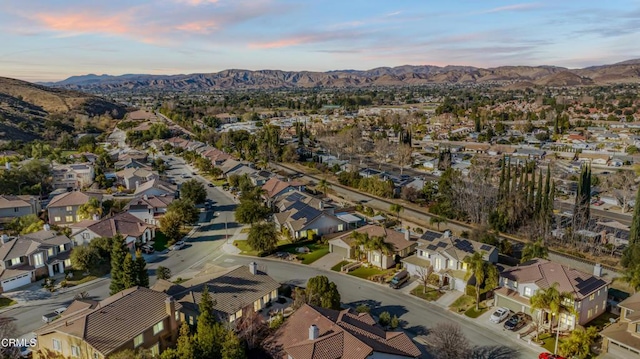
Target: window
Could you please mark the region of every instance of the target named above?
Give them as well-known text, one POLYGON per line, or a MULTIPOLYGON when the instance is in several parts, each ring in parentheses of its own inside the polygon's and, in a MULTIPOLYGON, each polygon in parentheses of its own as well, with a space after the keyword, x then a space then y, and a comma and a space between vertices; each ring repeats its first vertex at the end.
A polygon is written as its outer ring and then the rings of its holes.
POLYGON ((590 301, 593 301, 595 298, 595 293, 592 293, 589 298, 590 301))
POLYGON ((59 340, 55 339, 53 339, 53 349, 57 351, 61 351, 61 342, 59 340))
POLYGON ((153 326, 153 334, 155 335, 157 334, 164 329, 164 325, 163 321, 161 321, 159 322, 153 326))
POLYGON ((62 245, 59 245, 58 250, 58 252, 64 252, 66 249, 64 244, 60 244, 62 245))
POLYGON ((640 324, 636 324, 636 330, 635 328, 636 332, 636 333, 640 333, 640 324))
POLYGON ((14 212, 19 212, 19 208, 18 207, 14 207, 14 212))
POLYGON ((61 221, 61 217, 57 216, 54 217, 54 222, 59 222, 61 221))
POLYGON ((81 219, 80 215, 76 215, 76 220, 77 222, 81 221, 81 219))
POLYGON ((11 266, 17 265, 23 262, 23 261, 22 257, 17 257, 19 258, 14 258, 10 260, 11 264, 11 266))
POLYGON ((54 250, 53 248, 49 248, 47 252, 48 256, 50 257, 54 256, 55 252, 54 254, 54 250))
POLYGON ((67 212, 69 212, 73 211, 73 207, 71 206, 67 206, 66 209, 67 212))
POLYGON ((188 318, 189 325, 192 325, 193 327, 194 323, 194 316, 187 316, 188 318))
POLYGON ((82 234, 83 239, 89 239, 90 235, 88 232, 86 232, 82 234))
POLYGON ((379 262, 380 260, 380 255, 376 253, 377 254, 373 254, 373 260, 371 261, 375 262, 379 262))
POLYGON ((136 348, 143 344, 143 334, 141 334, 135 337, 133 343, 134 341, 134 348, 136 348))
POLYGON ((73 216, 65 216, 65 221, 68 222, 73 222, 74 220, 73 221, 73 216))
POLYGON ((80 357, 80 348, 78 346, 72 345, 71 348, 71 353, 72 357, 80 357))
POLYGON ((97 352, 94 352, 93 355, 93 359, 99 359, 99 356, 97 352))
POLYGON ((238 319, 242 317, 243 315, 243 311, 242 309, 240 310, 239 311, 235 313, 235 318, 238 319))
POLYGON ((593 310, 591 309, 589 309, 587 314, 587 318, 591 318, 593 314, 593 310))
POLYGON ((518 282, 516 281, 514 281, 513 286, 515 286, 513 287, 517 289, 518 287, 518 282))
POLYGON ((39 253, 33 256, 34 262, 34 266, 37 268, 41 267, 44 265, 43 260, 43 253, 39 253))
POLYGON ((176 321, 179 321, 180 319, 180 315, 179 311, 175 311, 174 316, 176 321))
POLYGON ((528 287, 525 287, 524 294, 524 296, 528 297, 532 296, 533 292, 532 294, 532 288, 528 287))
POLYGON ((159 343, 157 343, 152 347, 150 349, 152 356, 156 356, 159 355, 159 343))

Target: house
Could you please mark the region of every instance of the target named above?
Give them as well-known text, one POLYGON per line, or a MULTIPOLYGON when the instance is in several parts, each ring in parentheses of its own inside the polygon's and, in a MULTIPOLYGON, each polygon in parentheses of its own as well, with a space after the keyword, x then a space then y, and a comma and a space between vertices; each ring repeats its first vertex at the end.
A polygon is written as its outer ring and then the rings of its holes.
POLYGON ((10 222, 14 219, 20 217, 32 214, 36 214, 40 212, 40 201, 35 196, 23 195, 19 196, 9 195, 0 195, 0 223, 6 223, 10 222))
POLYGON ((191 279, 180 284, 176 284, 163 280, 158 280, 152 289, 172 295, 181 306, 182 320, 190 325, 194 326, 200 313, 198 306, 201 299, 201 295, 205 285, 214 303, 214 310, 221 321, 231 323, 252 311, 258 311, 266 307, 278 298, 279 283, 268 275, 265 268, 260 268, 253 262, 246 266, 237 266, 231 269, 212 266, 206 269, 191 279))
POLYGON ((301 192, 305 190, 305 184, 295 181, 284 181, 274 177, 265 182, 265 183, 261 188, 265 191, 264 195, 267 200, 268 204, 271 205, 272 200, 276 197, 280 196, 284 193, 295 190, 301 191, 301 192))
MULTIPOLYGON (((537 259, 530 262, 503 271, 500 275, 500 288, 494 291, 496 306, 505 307, 511 310, 537 316, 539 313, 532 313, 530 299, 538 289, 546 289, 557 283, 557 288, 559 292, 571 293, 573 299, 562 304, 566 307, 572 307, 578 315, 577 316, 564 309, 560 314, 560 330, 573 330, 576 325, 584 325, 605 312, 607 299, 608 287, 611 281, 601 278, 601 270, 599 265, 595 266, 593 275, 546 260, 537 259)), ((541 325, 549 325, 549 318, 543 317, 541 325)))
POLYGON ((280 212, 273 215, 274 222, 277 230, 287 229, 289 234, 295 239, 306 238, 310 239, 319 236, 343 231, 347 229, 346 223, 330 213, 323 211, 323 202, 319 201, 316 207, 301 201, 295 201, 285 208, 280 212))
POLYGON ((270 178, 274 177, 274 174, 268 171, 262 170, 256 172, 249 175, 249 178, 254 186, 263 186, 270 178))
POLYGON ((135 198, 125 206, 124 210, 130 214, 147 223, 155 225, 159 225, 159 219, 166 213, 168 205, 176 198, 172 195, 166 194, 165 195, 155 196, 149 196, 145 195, 135 198))
POLYGON ((602 350, 602 354, 607 353, 616 357, 631 359, 640 359, 640 292, 618 303, 621 313, 618 321, 604 328, 600 333, 603 339, 602 350))
POLYGON ((314 208, 316 208, 328 213, 333 214, 334 210, 334 206, 330 204, 325 202, 321 199, 315 197, 305 192, 300 191, 296 190, 291 190, 293 191, 286 192, 274 198, 272 205, 274 209, 279 212, 283 212, 289 207, 296 202, 302 202, 314 208))
POLYGON ((227 174, 243 166, 244 166, 244 164, 234 159, 230 158, 230 159, 225 160, 222 164, 218 166, 222 172, 223 175, 227 178, 228 178, 227 174))
POLYGON ((129 190, 135 190, 141 185, 153 179, 159 178, 159 176, 156 172, 152 171, 146 167, 142 168, 130 167, 122 170, 116 173, 119 180, 122 185, 129 190))
POLYGON ((404 332, 387 332, 377 324, 375 319, 368 313, 357 313, 354 309, 334 310, 317 307, 304 304, 290 316, 278 330, 265 339, 262 344, 263 348, 275 359, 328 359, 347 358, 351 359, 390 358, 418 358, 422 353, 404 332))
POLYGON ((355 253, 354 246, 356 242, 352 233, 356 232, 367 235, 369 238, 378 237, 382 237, 385 243, 391 244, 394 252, 390 255, 386 255, 377 250, 371 250, 367 251, 367 261, 372 265, 386 269, 396 265, 397 259, 406 257, 416 249, 417 242, 412 239, 408 231, 403 233, 376 225, 367 225, 349 232, 329 240, 329 248, 331 253, 337 253, 341 255, 345 258, 355 258, 355 253))
POLYGON ((73 301, 62 314, 60 318, 36 330, 37 345, 32 349, 34 359, 50 358, 56 355, 84 359, 103 359, 112 354, 125 350, 146 349, 155 356, 176 343, 181 322, 179 316, 180 304, 175 302, 172 297, 164 293, 141 287, 133 287, 115 294, 101 301, 82 299, 73 301))
POLYGON ((69 256, 72 246, 71 240, 67 237, 51 230, 48 224, 44 229, 38 232, 12 237, 2 234, 0 250, 0 281, 1 291, 5 292, 28 284, 45 276, 52 276, 59 273, 64 273, 64 269, 71 266, 69 256))
POLYGON ((49 223, 53 225, 61 225, 63 226, 78 222, 82 219, 80 217, 77 213, 79 207, 83 204, 88 202, 90 198, 97 198, 101 203, 102 195, 77 191, 73 191, 71 192, 67 192, 56 196, 51 200, 47 206, 49 223))
POLYGON ((137 169, 144 168, 150 168, 146 164, 130 158, 124 160, 115 162, 113 167, 117 170, 121 170, 131 168, 137 169))
POLYGON ((167 195, 176 196, 178 191, 176 186, 172 184, 159 179, 158 178, 154 178, 138 186, 133 194, 137 197, 140 197, 145 195, 150 196, 158 196, 167 195))
POLYGON ((90 163, 85 163, 81 164, 54 165, 52 169, 52 187, 55 189, 61 188, 71 190, 79 190, 83 188, 88 187, 93 183, 95 176, 94 166, 90 163))
POLYGON ((484 260, 490 263, 497 263, 499 255, 497 248, 493 246, 463 238, 452 236, 448 230, 444 234, 434 231, 428 230, 419 238, 416 254, 402 260, 405 268, 410 274, 419 276, 424 273, 425 269, 432 265, 433 273, 438 275, 443 286, 448 286, 449 289, 465 292, 467 284, 467 263, 464 262, 465 258, 469 257, 478 252, 482 254, 484 260))
POLYGON ((72 239, 76 245, 86 244, 96 238, 103 237, 110 238, 118 235, 122 236, 130 250, 134 250, 136 245, 147 243, 155 238, 155 226, 145 222, 130 213, 123 212, 113 216, 97 221, 87 222, 88 226, 84 228, 77 228, 72 234, 72 239))

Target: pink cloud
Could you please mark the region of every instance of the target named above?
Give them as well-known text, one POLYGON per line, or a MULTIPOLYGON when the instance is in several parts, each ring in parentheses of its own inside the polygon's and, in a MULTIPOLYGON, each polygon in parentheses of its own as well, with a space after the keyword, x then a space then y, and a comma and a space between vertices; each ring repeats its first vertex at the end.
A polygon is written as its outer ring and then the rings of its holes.
POLYGON ((218 27, 215 21, 193 21, 195 22, 190 22, 182 24, 176 26, 175 29, 182 31, 191 33, 204 34, 209 34, 218 29, 218 27))
POLYGON ((499 7, 498 7, 481 12, 484 13, 495 13, 513 11, 522 11, 536 9, 541 7, 542 5, 538 3, 519 3, 521 4, 516 4, 499 7))
POLYGON ((50 13, 41 13, 33 15, 33 19, 48 29, 59 32, 74 33, 93 33, 116 34, 127 34, 132 30, 128 23, 127 14, 120 14, 109 16, 87 13, 54 14, 50 13))
POLYGON ((192 6, 196 6, 208 4, 214 4, 219 2, 219 0, 174 0, 179 3, 184 3, 192 6))
POLYGON ((299 45, 313 40, 313 36, 300 36, 298 37, 292 37, 275 41, 262 43, 253 43, 249 44, 249 48, 254 49, 272 49, 288 47, 299 45))

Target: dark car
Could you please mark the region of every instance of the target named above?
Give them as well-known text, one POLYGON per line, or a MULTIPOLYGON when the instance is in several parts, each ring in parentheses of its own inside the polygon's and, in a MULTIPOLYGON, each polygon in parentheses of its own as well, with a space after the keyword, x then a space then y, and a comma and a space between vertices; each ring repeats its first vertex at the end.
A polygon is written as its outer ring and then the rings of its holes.
POLYGON ((212 183, 208 183, 208 187, 214 187, 214 184, 212 183))
POLYGON ((521 328, 524 324, 525 320, 524 316, 519 313, 517 313, 513 315, 504 323, 504 328, 508 330, 513 331, 521 328))
POLYGON ((140 247, 142 248, 141 249, 142 253, 149 254, 153 253, 154 251, 153 247, 152 247, 148 245, 144 245, 140 247))

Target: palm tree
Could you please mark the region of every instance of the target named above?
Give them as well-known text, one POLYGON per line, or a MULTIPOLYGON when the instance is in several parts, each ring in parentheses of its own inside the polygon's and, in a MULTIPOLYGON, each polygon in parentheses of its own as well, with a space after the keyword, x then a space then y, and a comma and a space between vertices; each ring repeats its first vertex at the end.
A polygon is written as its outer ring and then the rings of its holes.
POLYGON ((370 238, 365 245, 365 248, 370 252, 380 252, 382 255, 389 256, 393 255, 395 251, 395 247, 390 243, 385 241, 385 238, 381 236, 375 236, 370 238))
POLYGON ((324 196, 326 197, 328 189, 329 189, 331 188, 331 184, 328 182, 326 178, 324 178, 319 181, 318 186, 322 191, 324 196))
MULTIPOLYGON (((571 293, 561 292, 558 289, 559 284, 555 281, 549 288, 537 290, 530 300, 531 306, 531 310, 539 310, 540 322, 542 322, 542 314, 548 315, 549 313, 553 318, 555 317, 559 319, 559 315, 562 308, 567 309, 570 313, 575 314, 575 308, 565 308, 562 303, 566 300, 573 300, 573 296, 571 293)), ((559 328, 557 328, 557 335, 559 335, 559 328)), ((552 328, 553 323, 550 323, 550 328, 552 328)), ((536 339, 538 339, 538 334, 536 334, 536 339)))
POLYGON ((483 253, 479 252, 475 252, 472 256, 465 257, 464 262, 467 263, 467 277, 473 275, 475 280, 476 302, 476 311, 479 311, 480 291, 482 283, 484 284, 484 288, 494 289, 498 284, 498 280, 499 274, 496 266, 484 260, 483 253))
POLYGON ((537 258, 546 259, 548 256, 548 249, 542 240, 539 240, 531 243, 527 243, 524 247, 522 251, 521 259, 521 263, 537 258))
POLYGON ((81 205, 78 209, 77 213, 81 218, 86 219, 91 219, 95 215, 99 217, 103 214, 102 206, 96 197, 91 197, 87 202, 81 205))
POLYGON ((432 216, 430 219, 430 224, 435 224, 437 225, 437 229, 439 232, 439 225, 446 222, 442 217, 436 216, 432 216))
POLYGON ((359 261, 364 253, 364 249, 367 245, 370 239, 367 233, 363 233, 356 231, 351 232, 351 236, 354 240, 351 245, 355 258, 359 261))
POLYGON ((404 209, 404 207, 402 205, 398 204, 391 204, 390 209, 391 212, 395 213, 398 221, 399 221, 399 213, 403 211, 404 209))

